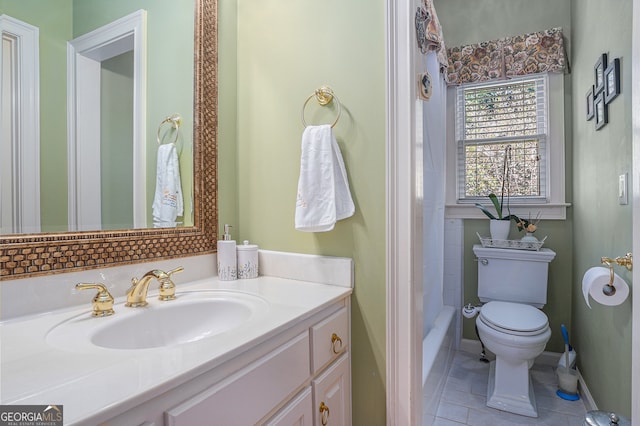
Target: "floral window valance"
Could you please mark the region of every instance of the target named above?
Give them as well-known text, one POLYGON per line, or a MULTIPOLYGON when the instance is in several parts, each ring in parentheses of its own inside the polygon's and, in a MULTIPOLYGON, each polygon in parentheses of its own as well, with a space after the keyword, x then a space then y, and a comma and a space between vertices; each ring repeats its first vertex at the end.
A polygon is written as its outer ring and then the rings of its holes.
POLYGON ((447 49, 448 59, 448 79, 449 85, 458 85, 466 83, 505 79, 517 76, 547 72, 563 73, 567 65, 562 28, 554 28, 548 30, 457 47, 447 49))

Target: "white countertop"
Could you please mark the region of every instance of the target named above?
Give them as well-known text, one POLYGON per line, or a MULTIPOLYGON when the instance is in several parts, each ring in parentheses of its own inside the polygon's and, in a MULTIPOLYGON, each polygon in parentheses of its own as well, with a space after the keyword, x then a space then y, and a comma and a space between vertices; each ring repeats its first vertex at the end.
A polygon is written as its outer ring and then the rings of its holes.
MULTIPOLYGON (((64 424, 114 416, 132 406, 142 403, 215 367, 262 342, 299 321, 350 295, 352 288, 270 276, 262 276, 256 279, 231 281, 220 281, 215 277, 178 285, 176 295, 180 297, 181 292, 208 290, 223 290, 253 294, 269 302, 267 311, 252 318, 238 328, 194 342, 168 347, 134 350, 120 350, 97 347, 62 349, 47 343, 47 335, 57 324, 84 313, 97 324, 109 321, 125 310, 146 308, 125 308, 123 297, 116 298, 114 317, 90 318, 91 304, 11 319, 0 323, 0 404, 53 404, 64 405, 64 424)), ((159 302, 154 291, 150 291, 147 299, 150 304, 175 302, 159 302)))

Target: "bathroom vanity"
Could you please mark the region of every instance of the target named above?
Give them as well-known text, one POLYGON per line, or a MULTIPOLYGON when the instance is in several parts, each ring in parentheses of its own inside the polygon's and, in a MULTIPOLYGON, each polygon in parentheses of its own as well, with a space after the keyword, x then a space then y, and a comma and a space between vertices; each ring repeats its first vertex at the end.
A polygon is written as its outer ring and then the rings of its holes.
POLYGON ((350 296, 352 289, 352 263, 350 259, 268 252, 261 252, 261 276, 255 279, 220 282, 215 276, 182 283, 176 276, 176 301, 158 301, 156 287, 150 287, 147 308, 124 308, 124 296, 117 296, 114 305, 115 315, 99 318, 91 317, 90 296, 83 293, 85 304, 6 319, 0 324, 1 348, 1 404, 55 404, 64 406, 64 424, 150 425, 239 424, 289 425, 299 420, 307 424, 347 425, 351 422, 350 336, 350 296), (201 314, 211 310, 214 320, 201 314))

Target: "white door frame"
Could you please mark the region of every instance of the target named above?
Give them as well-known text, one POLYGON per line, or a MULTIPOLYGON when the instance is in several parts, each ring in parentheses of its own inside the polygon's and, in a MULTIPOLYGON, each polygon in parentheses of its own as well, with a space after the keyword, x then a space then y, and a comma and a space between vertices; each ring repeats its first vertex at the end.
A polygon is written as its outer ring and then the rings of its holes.
MULTIPOLYGON (((12 131, 11 139, 12 153, 11 167, 13 171, 12 175, 12 224, 2 224, 2 229, 10 229, 12 233, 36 233, 41 231, 40 204, 40 114, 39 91, 39 28, 6 15, 0 15, 0 32, 15 51, 16 86, 11 88, 13 100, 12 105, 13 112, 9 126, 12 131)), ((0 128, 5 128, 2 123, 3 119, 0 115, 0 128)), ((0 65, 3 57, 0 53, 0 65)), ((4 86, 1 91, 7 90, 4 86)))
MULTIPOLYGON (((632 41, 632 82, 631 86, 632 106, 632 204, 632 250, 637 256, 640 252, 640 37, 640 0, 633 0, 632 41)), ((640 420, 640 291, 637 295, 633 290, 632 295, 632 393, 631 401, 632 419, 640 420)), ((640 285, 640 265, 635 265, 632 274, 633 283, 640 285)))
POLYGON ((386 46, 387 50, 386 101, 387 108, 386 115, 387 132, 386 139, 386 294, 387 309, 386 348, 387 425, 416 425, 421 423, 421 402, 422 310, 421 285, 421 259, 415 259, 416 254, 422 252, 422 234, 414 232, 422 226, 416 221, 423 216, 417 211, 421 206, 417 199, 416 165, 416 125, 415 114, 416 84, 413 78, 416 60, 416 45, 412 20, 415 12, 414 1, 401 2, 386 0, 386 46))
POLYGON ((146 11, 139 10, 68 42, 67 47, 67 109, 68 132, 67 141, 68 171, 68 213, 69 231, 101 229, 100 164, 100 81, 101 62, 126 52, 133 51, 134 60, 133 99, 133 228, 147 228, 146 184, 146 11))

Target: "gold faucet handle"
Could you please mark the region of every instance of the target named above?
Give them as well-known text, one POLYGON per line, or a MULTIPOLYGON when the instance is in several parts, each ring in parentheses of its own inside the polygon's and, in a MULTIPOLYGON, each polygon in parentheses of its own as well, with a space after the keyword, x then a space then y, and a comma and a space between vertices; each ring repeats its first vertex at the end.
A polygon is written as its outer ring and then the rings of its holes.
POLYGON ((172 274, 181 272, 185 269, 181 266, 176 268, 165 273, 166 278, 160 280, 159 300, 163 301, 174 300, 175 298, 175 285, 170 278, 172 274))
POLYGON ((183 272, 184 270, 185 269, 181 266, 180 266, 176 268, 165 273, 169 276, 170 276, 175 273, 183 272))
POLYGON ((101 317, 113 315, 115 313, 113 307, 114 299, 107 289, 105 285, 97 283, 78 283, 75 287, 80 290, 93 289, 99 290, 98 292, 92 301, 93 311, 91 316, 97 317, 101 317))

